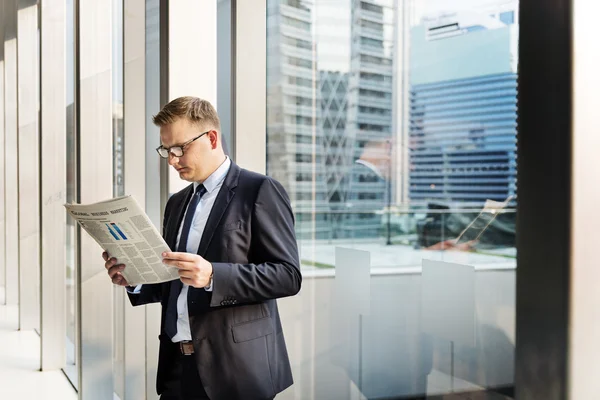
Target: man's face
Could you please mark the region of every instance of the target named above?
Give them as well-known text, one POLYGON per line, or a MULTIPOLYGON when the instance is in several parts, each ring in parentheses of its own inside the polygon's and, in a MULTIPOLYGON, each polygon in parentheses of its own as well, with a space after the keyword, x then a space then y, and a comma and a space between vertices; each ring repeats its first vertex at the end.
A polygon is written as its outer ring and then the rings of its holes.
MULTIPOLYGON (((183 147, 184 156, 178 157, 169 152, 168 163, 178 172, 181 179, 191 182, 202 182, 209 176, 212 171, 209 171, 211 165, 210 156, 212 158, 213 140, 216 140, 216 132, 213 130, 183 147)), ((175 146, 180 146, 211 128, 202 129, 196 125, 191 123, 186 119, 182 118, 169 125, 162 126, 160 129, 161 145, 165 148, 169 148, 175 146)))

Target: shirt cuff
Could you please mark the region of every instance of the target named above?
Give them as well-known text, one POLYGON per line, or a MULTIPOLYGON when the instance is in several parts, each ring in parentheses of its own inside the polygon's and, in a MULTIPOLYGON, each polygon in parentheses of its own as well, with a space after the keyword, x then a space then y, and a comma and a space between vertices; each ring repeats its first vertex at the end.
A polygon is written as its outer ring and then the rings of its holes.
POLYGON ((126 286, 126 291, 131 294, 139 294, 141 290, 142 286, 141 283, 139 286, 138 284, 135 288, 131 286, 126 286))
POLYGON ((212 292, 213 290, 213 277, 211 276, 210 280, 208 285, 204 287, 205 291, 212 292))

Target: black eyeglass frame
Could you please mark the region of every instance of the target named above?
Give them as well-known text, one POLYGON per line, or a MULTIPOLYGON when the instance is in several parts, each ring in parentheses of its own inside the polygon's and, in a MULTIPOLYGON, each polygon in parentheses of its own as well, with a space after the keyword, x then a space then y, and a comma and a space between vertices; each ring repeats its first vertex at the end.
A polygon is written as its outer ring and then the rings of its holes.
POLYGON ((160 144, 160 146, 156 148, 156 150, 160 157, 164 159, 168 159, 169 158, 169 154, 173 154, 176 157, 182 157, 184 154, 184 148, 193 142, 211 131, 210 130, 200 134, 200 135, 180 145, 170 146, 172 147, 166 148, 160 144), (181 154, 175 154, 175 152, 173 152, 173 149, 176 149, 179 148, 181 154), (166 151, 166 155, 162 155, 161 151, 166 151))

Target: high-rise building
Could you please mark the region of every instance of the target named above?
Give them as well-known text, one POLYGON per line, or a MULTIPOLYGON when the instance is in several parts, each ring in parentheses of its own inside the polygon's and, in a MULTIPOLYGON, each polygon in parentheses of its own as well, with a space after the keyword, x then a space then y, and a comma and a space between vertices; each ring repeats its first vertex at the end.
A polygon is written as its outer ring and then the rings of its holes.
POLYGON ((478 10, 443 13, 423 18, 422 23, 411 30, 410 94, 409 193, 411 204, 438 202, 449 205, 479 207, 488 199, 501 201, 516 193, 516 118, 518 18, 516 2, 505 2, 478 10))
POLYGON ((346 214, 342 225, 345 236, 354 238, 377 237, 382 233, 382 213, 385 207, 391 204, 391 154, 393 134, 392 130, 394 113, 393 106, 395 13, 394 2, 390 0, 353 0, 351 8, 352 19, 351 38, 351 60, 348 87, 348 109, 347 113, 348 127, 348 140, 352 142, 354 163, 349 171, 346 199, 346 214))
POLYGON ((319 82, 321 97, 321 121, 324 138, 325 172, 327 187, 327 197, 331 210, 329 221, 332 229, 332 238, 344 237, 342 224, 345 217, 345 209, 348 186, 348 172, 353 162, 353 142, 347 133, 348 76, 348 72, 334 71, 327 71, 319 70, 319 82))
POLYGON ((267 142, 268 149, 267 173, 282 183, 288 192, 296 215, 296 232, 299 239, 321 239, 330 237, 329 212, 324 168, 323 137, 320 110, 320 94, 315 62, 314 37, 312 23, 312 9, 305 1, 295 0, 267 1, 268 46, 267 51, 267 142))
POLYGON ((267 141, 269 157, 267 164, 268 173, 283 183, 290 195, 297 217, 296 230, 299 238, 314 238, 319 239, 380 237, 383 228, 382 213, 392 200, 391 161, 394 110, 394 61, 395 10, 393 0, 346 0, 334 4, 293 0, 270 0, 267 9, 268 37, 267 62, 267 141))

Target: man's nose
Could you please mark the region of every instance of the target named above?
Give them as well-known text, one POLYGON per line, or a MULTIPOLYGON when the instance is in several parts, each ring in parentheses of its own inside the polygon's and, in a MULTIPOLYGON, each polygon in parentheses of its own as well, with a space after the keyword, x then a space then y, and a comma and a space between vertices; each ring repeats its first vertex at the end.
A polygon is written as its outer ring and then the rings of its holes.
POLYGON ((171 152, 169 152, 168 160, 168 164, 171 166, 175 166, 174 165, 179 159, 180 158, 176 156, 171 152))

